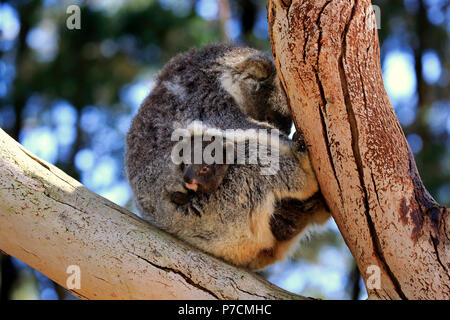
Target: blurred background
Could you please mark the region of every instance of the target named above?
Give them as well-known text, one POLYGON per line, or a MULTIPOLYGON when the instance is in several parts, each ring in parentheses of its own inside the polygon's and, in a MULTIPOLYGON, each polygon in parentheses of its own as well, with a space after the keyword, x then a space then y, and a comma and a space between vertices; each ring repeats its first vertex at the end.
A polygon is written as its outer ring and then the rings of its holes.
MULTIPOLYGON (((192 47, 199 47, 211 42, 229 41, 270 51, 266 15, 266 1, 248 0, 136 0, 46 1, 16 0, 0 2, 0 127, 34 153, 79 180, 89 189, 136 213, 124 173, 123 164, 125 134, 140 103, 151 90, 156 73, 169 58, 192 47), (70 30, 66 27, 67 7, 73 3, 81 7, 81 30, 70 30)), ((450 6, 448 0, 379 0, 372 3, 380 7, 381 19, 379 29, 383 74, 387 90, 414 154, 424 183, 435 199, 442 204, 450 206, 450 6)), ((359 299, 367 297, 359 272, 333 221, 304 243, 289 260, 270 267, 261 274, 270 281, 292 292, 324 299, 359 299)), ((75 299, 72 295, 41 274, 14 258, 1 254, 0 300, 15 299, 75 299)))

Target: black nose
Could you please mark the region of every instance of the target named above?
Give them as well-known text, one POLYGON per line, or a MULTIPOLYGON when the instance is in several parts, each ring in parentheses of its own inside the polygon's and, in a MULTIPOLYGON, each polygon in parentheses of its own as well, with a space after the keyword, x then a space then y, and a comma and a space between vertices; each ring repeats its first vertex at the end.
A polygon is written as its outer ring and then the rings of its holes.
POLYGON ((193 178, 194 173, 192 169, 190 168, 188 168, 184 174, 183 179, 184 182, 191 184, 193 181, 194 176, 193 178))
POLYGON ((183 179, 185 183, 191 184, 192 182, 192 178, 190 177, 184 176, 183 179))

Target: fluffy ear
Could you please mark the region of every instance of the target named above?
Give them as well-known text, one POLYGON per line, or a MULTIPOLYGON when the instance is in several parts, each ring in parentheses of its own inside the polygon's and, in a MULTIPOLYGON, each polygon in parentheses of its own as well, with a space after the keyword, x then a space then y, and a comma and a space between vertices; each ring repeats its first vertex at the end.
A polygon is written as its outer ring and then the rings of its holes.
POLYGON ((235 69, 240 73, 245 74, 250 77, 256 80, 261 81, 266 79, 272 75, 275 71, 273 64, 269 58, 265 56, 261 55, 254 55, 248 57, 242 61, 235 65, 235 69))

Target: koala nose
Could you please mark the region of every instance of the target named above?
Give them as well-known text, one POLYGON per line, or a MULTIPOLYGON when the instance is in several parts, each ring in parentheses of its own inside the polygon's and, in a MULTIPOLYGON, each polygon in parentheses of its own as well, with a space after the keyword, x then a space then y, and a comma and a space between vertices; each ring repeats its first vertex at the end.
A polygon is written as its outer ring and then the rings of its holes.
POLYGON ((184 174, 183 177, 183 181, 186 183, 193 183, 194 177, 194 171, 190 168, 188 168, 184 174))
POLYGON ((187 189, 194 191, 194 192, 197 191, 198 185, 196 179, 192 176, 194 176, 194 171, 189 168, 186 172, 183 177, 183 180, 187 189))
POLYGON ((192 183, 192 178, 188 176, 185 175, 183 178, 183 181, 186 183, 190 183, 188 184, 192 183))

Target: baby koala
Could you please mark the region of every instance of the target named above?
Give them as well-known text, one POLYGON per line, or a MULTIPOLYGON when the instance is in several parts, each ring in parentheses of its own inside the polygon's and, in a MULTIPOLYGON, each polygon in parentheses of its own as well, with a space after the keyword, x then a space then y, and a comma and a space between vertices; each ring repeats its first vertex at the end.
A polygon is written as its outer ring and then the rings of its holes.
POLYGON ((183 205, 189 202, 195 192, 199 192, 197 193, 207 194, 215 192, 221 184, 228 170, 229 164, 186 164, 182 163, 180 166, 183 176, 184 187, 187 189, 187 193, 179 192, 173 192, 171 195, 171 201, 179 205, 183 205))
MULTIPOLYGON (((203 156, 200 163, 195 163, 194 152, 192 152, 189 161, 182 162, 180 165, 180 169, 183 181, 183 186, 187 191, 186 193, 180 192, 173 192, 171 195, 172 202, 179 205, 183 205, 190 201, 194 193, 209 194, 215 192, 221 184, 228 170, 229 165, 226 161, 226 156, 222 157, 221 161, 207 164, 203 156)), ((212 142, 210 141, 202 141, 202 146, 201 151, 203 152, 205 148, 212 142)), ((194 144, 194 139, 191 139, 191 150, 194 150, 193 146, 194 144)), ((224 145, 223 155, 226 155, 226 149, 224 145)), ((214 149, 210 156, 215 157, 214 149)))
POLYGON ((228 164, 203 164, 181 164, 181 170, 183 170, 183 180, 186 188, 192 191, 202 193, 210 193, 214 192, 218 188, 227 172, 228 164))
MULTIPOLYGON (((192 197, 192 192, 196 192, 204 194, 207 194, 215 192, 221 184, 228 170, 229 166, 224 156, 222 163, 217 163, 207 164, 202 157, 202 163, 196 164, 194 162, 193 156, 192 154, 190 164, 182 163, 179 165, 183 176, 183 185, 188 191, 188 193, 174 192, 171 196, 174 203, 181 205, 186 204, 192 197)), ((302 137, 296 131, 293 137, 292 147, 298 152, 303 152, 306 150, 306 146, 302 137)), ((204 140, 201 148, 203 151, 207 144, 204 140)), ((226 151, 224 147, 224 155, 226 151)))

